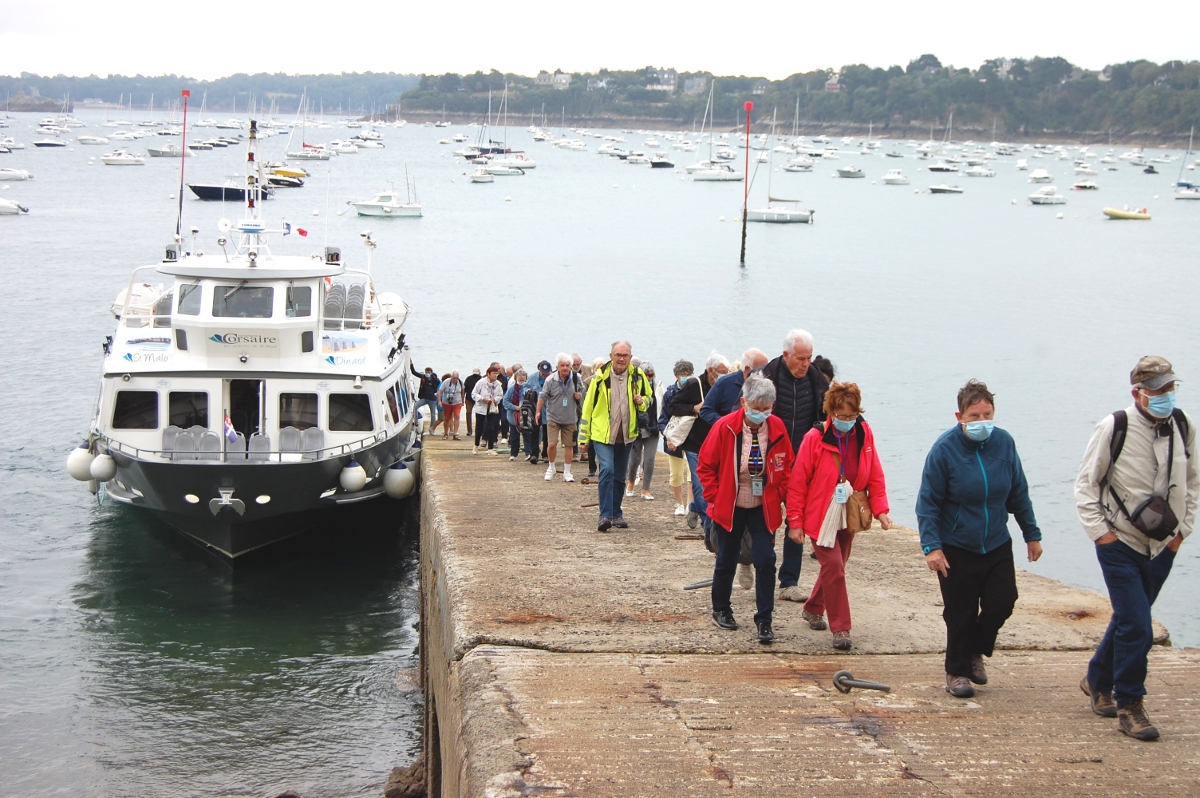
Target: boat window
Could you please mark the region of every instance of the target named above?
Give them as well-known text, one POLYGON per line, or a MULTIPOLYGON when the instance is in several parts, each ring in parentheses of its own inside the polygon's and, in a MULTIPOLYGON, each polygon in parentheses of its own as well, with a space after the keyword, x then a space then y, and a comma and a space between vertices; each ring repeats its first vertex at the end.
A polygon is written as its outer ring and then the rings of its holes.
POLYGON ((398 397, 400 406, 400 411, 402 415, 406 415, 408 411, 410 402, 403 380, 399 380, 394 387, 398 397))
POLYGON ((208 392, 186 392, 170 391, 169 396, 169 424, 183 428, 188 428, 194 426, 208 427, 208 392))
POLYGON ((200 314, 201 306, 201 284, 179 285, 178 313, 181 315, 187 315, 196 316, 200 314))
POLYGON ((157 429, 159 425, 158 395, 156 391, 125 391, 117 391, 113 415, 113 428, 118 429, 157 429))
POLYGON ((329 398, 329 431, 370 432, 374 429, 370 406, 370 401, 367 394, 361 392, 352 394, 330 393, 329 398))
POLYGON ((281 393, 280 397, 279 428, 290 426, 300 429, 305 429, 316 427, 318 422, 318 394, 300 393, 281 393))
POLYGON ((388 404, 392 417, 394 423, 398 423, 400 416, 399 409, 394 386, 386 390, 386 393, 388 404))
POLYGON ((306 317, 311 315, 311 301, 312 289, 308 286, 288 286, 286 293, 286 316, 290 318, 297 317, 306 317))
POLYGON ((212 316, 220 318, 271 318, 273 305, 273 287, 251 287, 243 283, 236 285, 216 285, 214 289, 213 308, 212 316))

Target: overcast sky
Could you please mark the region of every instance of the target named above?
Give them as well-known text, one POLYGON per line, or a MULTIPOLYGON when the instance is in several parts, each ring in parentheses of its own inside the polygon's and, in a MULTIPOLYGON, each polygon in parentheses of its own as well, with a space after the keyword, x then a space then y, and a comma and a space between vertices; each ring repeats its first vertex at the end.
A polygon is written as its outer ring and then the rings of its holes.
POLYGON ((796 72, 853 63, 887 67, 931 51, 946 64, 972 68, 992 57, 1062 56, 1087 69, 1142 58, 1155 61, 1200 59, 1200 2, 1171 0, 1131 7, 1079 1, 1009 0, 1000 3, 960 2, 744 3, 567 2, 547 0, 537 3, 372 1, 274 2, 170 2, 138 0, 116 3, 38 0, 0 0, 0 74, 179 74, 208 80, 238 72, 315 73, 369 71, 412 73, 470 72, 490 69, 532 75, 540 69, 574 71, 638 68, 651 65, 780 79, 796 72))

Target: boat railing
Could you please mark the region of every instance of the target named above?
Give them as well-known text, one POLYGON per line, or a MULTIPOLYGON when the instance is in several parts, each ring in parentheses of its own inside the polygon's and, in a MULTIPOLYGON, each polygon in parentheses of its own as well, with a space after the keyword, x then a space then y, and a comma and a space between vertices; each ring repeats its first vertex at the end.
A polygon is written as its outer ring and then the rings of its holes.
POLYGON ((197 451, 183 451, 172 449, 150 449, 138 447, 101 434, 96 436, 96 451, 114 451, 144 461, 163 460, 177 462, 216 463, 291 463, 326 460, 350 455, 386 440, 398 433, 390 433, 385 430, 351 442, 308 450, 280 451, 276 450, 248 452, 244 450, 229 451, 225 446, 220 450, 211 452, 197 451))

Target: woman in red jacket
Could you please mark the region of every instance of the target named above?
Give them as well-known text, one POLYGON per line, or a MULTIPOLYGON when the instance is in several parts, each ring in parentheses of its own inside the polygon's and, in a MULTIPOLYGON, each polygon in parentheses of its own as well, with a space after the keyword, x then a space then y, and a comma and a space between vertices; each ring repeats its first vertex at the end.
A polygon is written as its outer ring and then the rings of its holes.
POLYGON ((857 384, 834 382, 825 395, 824 410, 828 418, 823 427, 810 430, 801 442, 789 483, 787 502, 790 536, 796 543, 802 542, 801 534, 812 538, 820 567, 818 578, 804 607, 803 616, 813 630, 827 629, 823 616, 827 611, 835 649, 844 650, 851 648, 851 617, 845 579, 845 565, 851 553, 853 534, 843 527, 831 539, 819 540, 831 501, 844 504, 852 493, 866 490, 871 512, 885 531, 891 527, 885 480, 871 429, 862 418, 861 395, 857 384))
POLYGON ((732 613, 730 598, 743 535, 750 534, 753 561, 756 571, 756 621, 759 643, 773 643, 772 618, 776 569, 775 532, 783 522, 781 504, 788 494, 787 487, 793 460, 792 448, 784 423, 770 413, 776 397, 774 384, 756 372, 744 381, 739 409, 719 419, 710 430, 700 450, 697 472, 708 507, 707 514, 714 524, 718 547, 712 586, 713 623, 723 629, 734 630, 738 628, 732 613))

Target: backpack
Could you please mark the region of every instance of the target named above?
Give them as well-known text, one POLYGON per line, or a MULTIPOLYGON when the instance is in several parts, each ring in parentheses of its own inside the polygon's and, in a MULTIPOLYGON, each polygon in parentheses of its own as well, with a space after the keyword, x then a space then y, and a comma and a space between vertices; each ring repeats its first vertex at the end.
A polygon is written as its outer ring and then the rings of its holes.
MULTIPOLYGON (((1123 449, 1127 435, 1128 417, 1125 410, 1113 412, 1114 425, 1110 442, 1110 465, 1108 471, 1099 483, 1102 491, 1107 484, 1112 470, 1123 449)), ((1181 409, 1176 408, 1172 410, 1171 417, 1177 424, 1185 450, 1185 456, 1190 458, 1190 453, 1187 449, 1186 439, 1189 433, 1189 423, 1181 409)))
POLYGON ((537 405, 538 393, 532 390, 524 390, 520 402, 520 412, 519 421, 521 430, 532 431, 537 425, 536 414, 537 416, 537 405))

